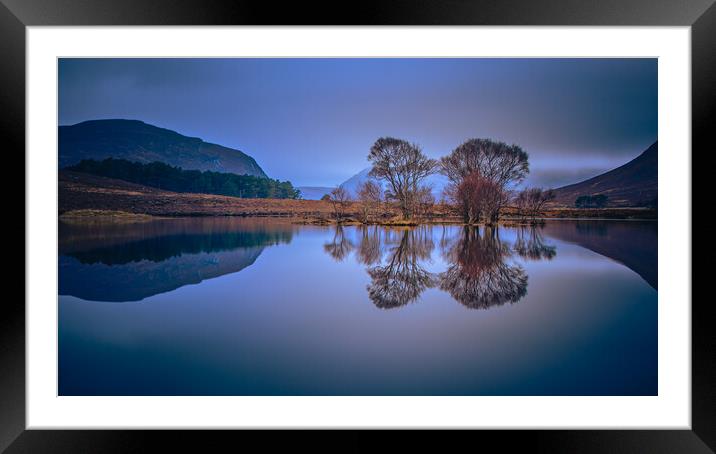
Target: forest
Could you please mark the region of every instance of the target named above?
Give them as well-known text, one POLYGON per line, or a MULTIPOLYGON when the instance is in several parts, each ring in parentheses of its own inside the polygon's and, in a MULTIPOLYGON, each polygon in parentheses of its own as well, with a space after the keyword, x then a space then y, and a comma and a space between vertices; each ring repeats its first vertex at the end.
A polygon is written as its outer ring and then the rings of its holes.
POLYGON ((253 176, 209 171, 186 170, 159 162, 145 163, 134 162, 122 159, 109 158, 101 161, 93 160, 83 160, 77 164, 64 168, 68 170, 121 180, 175 192, 214 194, 243 198, 262 198, 295 199, 300 198, 300 191, 292 186, 291 182, 253 176))

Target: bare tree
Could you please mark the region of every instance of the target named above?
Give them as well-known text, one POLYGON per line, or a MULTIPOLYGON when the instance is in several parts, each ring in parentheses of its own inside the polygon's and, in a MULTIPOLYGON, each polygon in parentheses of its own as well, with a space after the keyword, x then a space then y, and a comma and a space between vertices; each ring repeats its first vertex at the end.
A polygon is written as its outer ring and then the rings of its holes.
POLYGON ((532 220, 533 223, 537 217, 542 215, 544 207, 547 203, 555 198, 555 194, 553 190, 549 189, 545 190, 541 188, 529 188, 520 192, 515 198, 515 203, 519 210, 522 217, 529 216, 532 220))
POLYGON ((435 198, 432 192, 432 186, 423 186, 418 189, 415 198, 415 210, 416 214, 422 217, 431 217, 432 209, 435 204, 435 198))
POLYGON ((517 213, 523 221, 526 219, 528 211, 527 208, 527 197, 525 191, 520 191, 514 196, 513 201, 514 206, 517 208, 517 213))
POLYGON ((476 171, 485 178, 505 188, 509 183, 518 183, 524 180, 529 171, 528 154, 517 145, 512 145, 487 139, 470 139, 459 146, 449 155, 440 159, 441 170, 452 182, 458 184, 468 175, 476 171))
MULTIPOLYGON (((529 171, 528 154, 517 145, 511 145, 486 139, 470 139, 459 146, 449 155, 440 159, 440 172, 447 176, 453 186, 453 194, 467 178, 476 179, 476 173, 481 180, 485 180, 491 184, 490 190, 486 192, 490 199, 483 208, 488 212, 482 212, 488 222, 493 223, 498 222, 500 209, 507 201, 507 191, 509 186, 523 181, 529 171)), ((473 181, 467 186, 475 186, 477 182, 473 181)), ((481 183, 484 189, 489 189, 486 184, 481 183)))
POLYGON ((499 210, 504 204, 506 200, 505 191, 497 184, 483 177, 477 172, 473 172, 465 177, 459 184, 451 183, 447 189, 447 193, 453 202, 458 208, 461 213, 466 224, 473 224, 481 220, 488 224, 493 224, 497 222, 499 214, 499 210))
POLYGON ((358 199, 361 203, 361 221, 364 223, 368 223, 371 219, 377 215, 382 201, 382 190, 380 186, 371 180, 367 180, 358 187, 358 199))
POLYGON ((426 177, 435 172, 437 165, 436 161, 425 156, 420 147, 415 144, 411 144, 406 141, 389 137, 378 138, 371 148, 367 159, 373 164, 369 175, 387 182, 388 188, 385 195, 387 199, 396 201, 405 219, 410 219, 414 215, 416 195, 419 190, 421 181, 426 177))
POLYGON ((496 225, 498 221, 501 208, 506 205, 509 199, 508 192, 497 184, 488 180, 484 180, 481 189, 479 200, 480 213, 484 221, 488 225, 496 225))
POLYGON ((350 201, 350 194, 342 187, 340 186, 333 189, 330 193, 330 201, 333 207, 335 216, 337 221, 340 222, 345 215, 346 209, 350 201))

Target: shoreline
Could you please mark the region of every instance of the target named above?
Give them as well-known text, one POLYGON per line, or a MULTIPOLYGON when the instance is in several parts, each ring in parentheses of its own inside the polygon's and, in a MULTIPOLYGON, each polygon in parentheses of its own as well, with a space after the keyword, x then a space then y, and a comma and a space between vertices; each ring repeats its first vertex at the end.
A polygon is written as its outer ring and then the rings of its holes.
MULTIPOLYGON (((58 216, 59 220, 65 222, 108 222, 112 223, 145 222, 174 219, 191 218, 241 218, 281 220, 298 225, 325 226, 373 226, 396 227, 415 227, 423 225, 455 225, 483 227, 490 225, 483 222, 470 224, 461 221, 458 217, 450 218, 423 219, 412 221, 407 221, 393 218, 382 221, 365 222, 352 218, 339 222, 334 219, 296 215, 250 214, 184 214, 159 216, 147 214, 107 210, 85 209, 65 212, 58 216)), ((499 220, 496 226, 511 227, 519 227, 541 225, 551 221, 623 221, 658 222, 658 218, 618 217, 548 217, 537 217, 533 221, 510 217, 499 220)))
MULTIPOLYGON (((127 222, 135 218, 167 218, 181 217, 226 216, 284 219, 306 224, 336 224, 334 207, 329 201, 293 199, 251 199, 217 195, 190 193, 177 193, 112 179, 62 170, 59 174, 58 215, 66 219, 83 220, 114 218, 127 222)), ((547 206, 538 220, 561 219, 584 220, 658 220, 657 209, 623 207, 603 208, 583 208, 547 206)), ((460 216, 449 206, 440 203, 433 206, 414 221, 406 221, 400 218, 397 209, 388 205, 381 207, 382 212, 373 214, 370 224, 404 226, 423 224, 464 224, 460 216)), ((346 219, 342 224, 365 224, 359 220, 362 204, 356 201, 347 203, 343 212, 346 219)), ((530 219, 524 220, 513 207, 505 207, 502 211, 502 222, 530 224, 530 219)))

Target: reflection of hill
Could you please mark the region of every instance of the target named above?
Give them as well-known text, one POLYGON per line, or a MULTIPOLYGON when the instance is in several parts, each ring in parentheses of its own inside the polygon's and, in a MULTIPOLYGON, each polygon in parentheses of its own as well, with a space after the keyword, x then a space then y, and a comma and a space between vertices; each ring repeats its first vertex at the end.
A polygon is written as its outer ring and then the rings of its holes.
POLYGON ((234 241, 242 241, 239 239, 227 240, 220 237, 238 234, 249 236, 256 233, 261 237, 274 236, 277 242, 290 242, 293 228, 290 224, 283 224, 264 219, 231 217, 220 217, 159 218, 146 222, 119 223, 111 222, 94 222, 90 220, 72 220, 59 222, 59 253, 66 255, 117 246, 125 247, 134 242, 146 241, 159 237, 182 237, 192 242, 191 237, 214 237, 211 241, 216 246, 211 246, 207 242, 205 247, 223 249, 219 244, 234 241))
POLYGON ((232 218, 220 219, 184 219, 158 220, 146 223, 99 225, 60 225, 59 293, 96 301, 134 301, 208 279, 240 271, 253 263, 266 246, 291 242, 291 227, 232 218))
POLYGON ((545 223, 544 233, 551 237, 576 244, 623 264, 637 273, 653 288, 657 290, 658 276, 658 259, 657 222, 643 221, 558 221, 545 223))
POLYGON ((83 264, 73 257, 60 256, 59 265, 59 293, 93 301, 119 302, 136 301, 161 293, 167 292, 187 285, 200 283, 205 280, 237 272, 253 264, 262 251, 264 247, 252 247, 226 252, 191 254, 175 256, 160 262, 144 260, 117 265, 93 264, 83 264))
POLYGON ((237 249, 278 244, 284 238, 279 234, 272 234, 252 232, 231 232, 217 235, 207 234, 182 234, 158 237, 84 251, 79 251, 66 254, 85 264, 101 263, 108 265, 119 265, 144 260, 159 262, 186 254, 197 254, 203 252, 211 253, 237 249))

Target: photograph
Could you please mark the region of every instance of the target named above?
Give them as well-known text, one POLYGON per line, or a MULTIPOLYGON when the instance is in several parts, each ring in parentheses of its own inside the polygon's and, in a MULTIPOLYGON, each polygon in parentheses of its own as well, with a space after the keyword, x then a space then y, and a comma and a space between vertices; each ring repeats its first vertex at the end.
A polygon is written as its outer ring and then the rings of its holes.
POLYGON ((659 58, 328 57, 204 58, 61 57, 57 59, 57 395, 62 396, 659 396, 658 212, 659 58))

